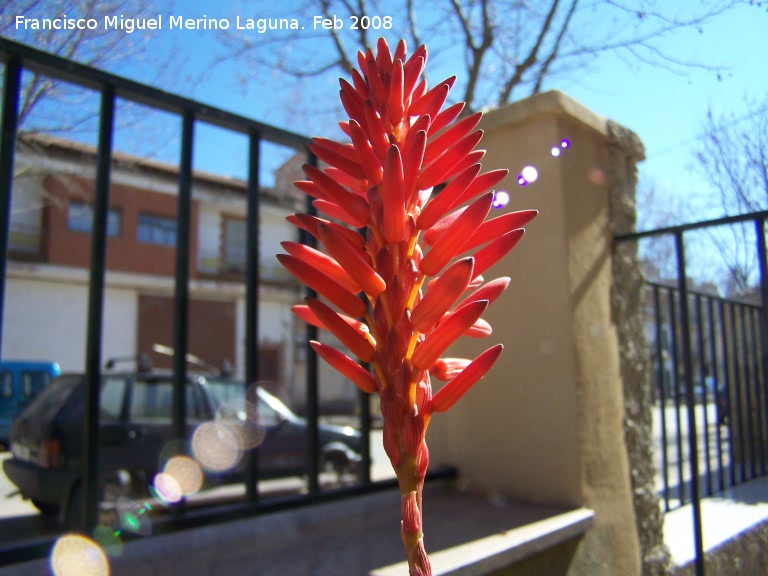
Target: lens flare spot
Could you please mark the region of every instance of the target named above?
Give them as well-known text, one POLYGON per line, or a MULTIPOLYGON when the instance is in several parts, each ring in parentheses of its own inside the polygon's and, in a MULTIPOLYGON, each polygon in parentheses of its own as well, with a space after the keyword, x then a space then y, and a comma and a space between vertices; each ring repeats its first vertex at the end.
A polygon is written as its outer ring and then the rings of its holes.
POLYGON ((570 141, 567 139, 562 139, 560 143, 560 147, 564 149, 566 149, 570 147, 570 141))
POLYGON ((536 181, 538 177, 538 170, 534 166, 528 165, 523 168, 521 175, 529 184, 536 181))
POLYGON ((216 412, 216 422, 222 422, 229 426, 236 442, 235 447, 240 450, 245 450, 256 447, 262 443, 265 437, 265 428, 260 422, 257 405, 245 400, 237 399, 223 403, 216 412))
POLYGON ((509 193, 503 190, 499 190, 494 192, 492 204, 494 208, 498 209, 502 208, 508 204, 510 200, 510 196, 509 193))
POLYGON ((151 492, 153 496, 159 499, 166 504, 170 504, 179 502, 183 496, 181 487, 174 477, 165 473, 159 473, 154 478, 151 492))
POLYGON ((93 535, 93 539, 104 551, 108 557, 118 557, 122 555, 123 551, 123 543, 118 533, 108 526, 97 526, 94 530, 93 535))
POLYGON ((551 155, 554 157, 559 157, 561 154, 561 150, 559 147, 555 146, 554 145, 551 149, 551 155))
POLYGON ((119 525, 122 530, 144 536, 150 535, 152 531, 151 521, 147 515, 147 512, 152 509, 148 504, 142 505, 127 498, 121 497, 116 500, 116 507, 119 525))
MULTIPOLYGON (((170 482, 172 479, 177 484, 181 495, 183 496, 195 494, 201 489, 203 482, 203 473, 199 464, 194 460, 186 456, 175 456, 166 463, 163 470, 163 476, 167 476, 168 479, 163 478, 162 482, 170 482)), ((171 487, 164 484, 163 488, 173 489, 171 487)), ((161 488, 156 486, 157 489, 162 491, 161 488)))
POLYGON ((109 564, 106 555, 100 546, 91 539, 78 535, 64 535, 57 540, 52 550, 50 562, 54 576, 108 576, 110 572, 109 564))
POLYGON ((195 458, 203 468, 216 472, 220 472, 232 469, 239 463, 243 451, 238 448, 237 435, 227 423, 222 421, 210 421, 202 424, 195 430, 192 440, 192 448, 195 458))
POLYGON ((593 183, 600 186, 606 185, 608 180, 606 173, 602 170, 598 168, 593 168, 589 170, 588 176, 589 180, 593 183))
POLYGON ((529 183, 527 179, 521 174, 519 174, 517 178, 517 183, 521 186, 525 186, 529 183))

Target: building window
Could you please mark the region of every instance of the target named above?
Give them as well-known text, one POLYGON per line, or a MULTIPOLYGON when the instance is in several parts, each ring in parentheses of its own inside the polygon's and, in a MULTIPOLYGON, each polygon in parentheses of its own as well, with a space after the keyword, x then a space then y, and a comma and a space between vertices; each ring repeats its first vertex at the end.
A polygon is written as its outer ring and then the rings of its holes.
POLYGON ((246 266, 246 238, 247 230, 245 220, 224 217, 224 259, 226 272, 244 273, 246 266))
MULTIPOLYGON (((88 233, 92 233, 93 213, 93 205, 77 201, 70 201, 68 208, 68 228, 72 231, 88 233)), ((113 208, 109 208, 107 218, 107 237, 119 237, 121 233, 121 214, 120 210, 113 208)))
POLYGON ((140 214, 138 218, 137 236, 137 240, 141 242, 165 246, 175 247, 177 235, 177 221, 173 218, 163 217, 144 214, 140 214))

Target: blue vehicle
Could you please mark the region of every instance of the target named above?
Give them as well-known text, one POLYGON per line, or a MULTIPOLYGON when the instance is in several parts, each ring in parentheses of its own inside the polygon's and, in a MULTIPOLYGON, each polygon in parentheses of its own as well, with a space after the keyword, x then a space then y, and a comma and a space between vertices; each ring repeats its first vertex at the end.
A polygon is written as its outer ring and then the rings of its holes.
POLYGON ((9 360, 0 362, 0 443, 7 448, 13 421, 24 408, 50 381, 62 372, 57 362, 9 360))

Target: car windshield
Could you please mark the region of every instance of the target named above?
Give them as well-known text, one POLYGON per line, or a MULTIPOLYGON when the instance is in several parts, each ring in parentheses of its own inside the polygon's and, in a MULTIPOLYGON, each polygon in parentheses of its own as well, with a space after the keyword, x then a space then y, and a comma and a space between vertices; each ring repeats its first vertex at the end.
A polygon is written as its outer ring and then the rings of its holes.
POLYGON ((234 400, 241 400, 245 399, 245 394, 246 390, 243 382, 235 381, 236 380, 210 378, 206 377, 205 382, 217 404, 217 407, 234 400))
MULTIPOLYGON (((240 418, 245 418, 245 413, 236 405, 246 398, 246 389, 242 382, 224 379, 219 380, 206 378, 206 384, 209 388, 218 408, 228 405, 235 408, 240 418)), ((276 424, 283 420, 293 420, 297 418, 289 408, 281 401, 261 388, 259 387, 257 407, 260 420, 267 426, 276 424)))

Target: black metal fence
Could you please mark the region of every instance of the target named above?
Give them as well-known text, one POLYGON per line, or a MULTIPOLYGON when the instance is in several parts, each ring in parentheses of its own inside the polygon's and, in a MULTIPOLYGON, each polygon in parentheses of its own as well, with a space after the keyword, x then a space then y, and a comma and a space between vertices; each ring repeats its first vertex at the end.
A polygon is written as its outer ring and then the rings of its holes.
MULTIPOLYGON (((0 59, 4 66, 2 101, 2 138, 0 142, 0 254, 4 255, 0 273, 0 303, 5 303, 6 271, 9 237, 10 204, 14 177, 14 154, 17 142, 20 93, 24 70, 95 91, 100 95, 100 104, 89 282, 85 369, 88 393, 84 412, 84 442, 85 530, 92 529, 97 523, 99 468, 99 396, 103 362, 101 345, 104 328, 105 263, 106 237, 113 149, 116 98, 122 99, 174 115, 182 120, 181 144, 178 158, 177 223, 173 337, 174 363, 173 422, 177 438, 185 438, 187 416, 184 391, 187 374, 187 340, 189 300, 191 191, 193 178, 193 137, 196 127, 203 123, 247 136, 249 143, 247 174, 247 245, 245 284, 245 382, 258 381, 259 250, 260 192, 259 170, 263 158, 262 143, 269 142, 304 152, 309 163, 317 162, 306 146, 308 138, 79 64, 0 38, 0 59)), ((370 476, 370 419, 368 397, 360 392, 359 405, 359 428, 363 437, 362 449, 363 465, 360 481, 356 485, 321 491, 319 463, 317 359, 307 345, 306 415, 307 425, 307 493, 267 500, 258 498, 258 451, 253 451, 245 498, 237 502, 186 512, 182 506, 163 524, 154 527, 155 533, 306 505, 395 486, 395 480, 372 482, 370 476)), ((52 537, 29 541, 7 541, 0 543, 0 565, 47 555, 53 541, 52 537)), ((438 472, 431 477, 450 476, 452 471, 438 472)), ((0 327, 3 309, 0 305, 0 327)))
POLYGON ((674 242, 674 265, 677 277, 670 282, 647 282, 645 297, 645 323, 652 369, 655 406, 654 427, 660 493, 665 512, 689 503, 693 511, 697 575, 705 573, 700 499, 767 473, 768 443, 768 363, 768 346, 765 302, 768 288, 768 266, 766 259, 765 222, 768 212, 759 212, 638 233, 616 236, 615 242, 639 241, 670 236, 674 242), (725 226, 754 226, 756 268, 759 272, 759 285, 748 294, 728 299, 694 288, 686 261, 685 236, 725 226))

